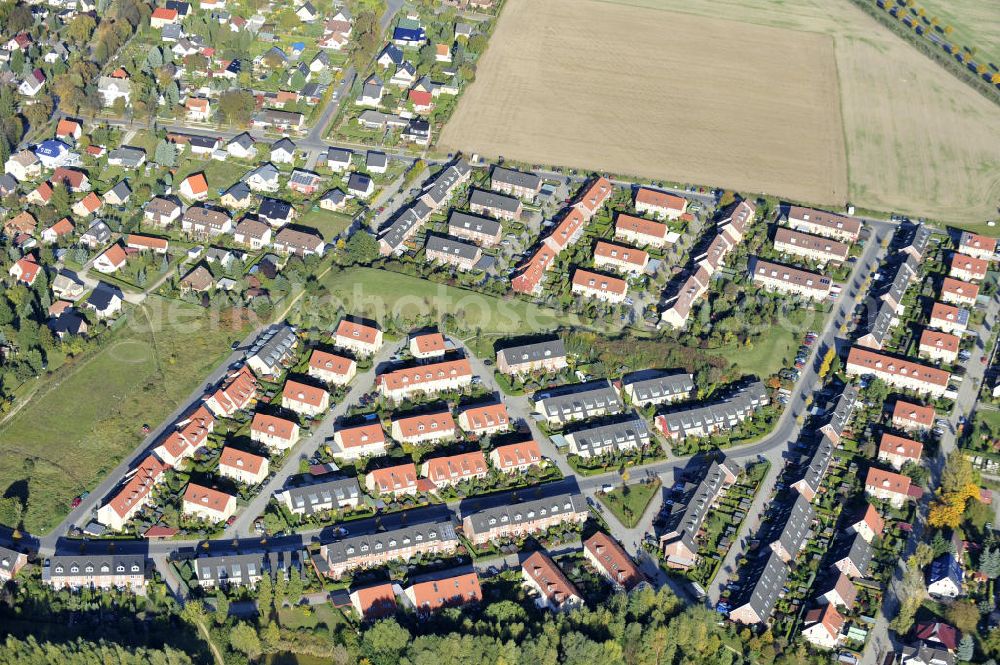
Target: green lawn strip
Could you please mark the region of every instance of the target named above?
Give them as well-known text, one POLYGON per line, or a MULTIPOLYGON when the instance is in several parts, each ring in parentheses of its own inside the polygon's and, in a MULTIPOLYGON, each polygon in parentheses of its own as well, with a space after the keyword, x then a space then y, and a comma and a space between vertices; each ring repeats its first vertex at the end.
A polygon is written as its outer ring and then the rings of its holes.
POLYGON ((295 224, 316 229, 323 237, 325 241, 329 242, 350 226, 352 219, 350 215, 339 212, 330 211, 319 208, 305 213, 296 220, 295 224))
POLYGON ((52 376, 53 386, 40 391, 22 410, 0 429, 0 489, 16 488, 18 495, 28 495, 24 526, 34 534, 49 531, 69 510, 72 497, 90 489, 142 440, 141 424, 155 425, 167 417, 226 355, 229 343, 243 332, 217 323, 210 325, 199 307, 153 297, 147 301, 149 308, 138 308, 95 355, 69 367, 66 376, 52 376))
POLYGON ((611 492, 600 492, 596 495, 601 501, 622 524, 628 528, 634 528, 661 485, 661 481, 657 479, 652 482, 644 482, 616 487, 611 492))
POLYGON ((514 299, 509 300, 432 282, 421 278, 372 268, 352 268, 341 272, 333 272, 321 281, 333 297, 340 300, 346 310, 354 315, 365 316, 381 321, 394 316, 404 320, 448 313, 461 319, 462 326, 468 329, 477 328, 482 331, 503 334, 540 332, 550 330, 560 325, 562 315, 557 311, 534 304, 514 299))

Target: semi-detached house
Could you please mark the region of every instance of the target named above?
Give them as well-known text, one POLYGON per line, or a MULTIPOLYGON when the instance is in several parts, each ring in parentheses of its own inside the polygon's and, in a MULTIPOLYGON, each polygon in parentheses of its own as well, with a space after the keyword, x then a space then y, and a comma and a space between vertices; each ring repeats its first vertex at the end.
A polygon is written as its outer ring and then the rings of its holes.
POLYGON ((383 341, 383 332, 375 327, 343 319, 338 325, 334 338, 335 345, 363 357, 375 354, 381 348, 383 341))
POLYGON ((421 468, 421 475, 429 480, 438 489, 445 487, 452 486, 464 481, 484 478, 490 471, 483 451, 474 451, 455 455, 426 459, 421 468))
POLYGON ((293 380, 287 380, 282 393, 282 406, 304 416, 315 417, 325 412, 329 407, 329 393, 326 389, 293 380))
POLYGON ((380 423, 376 420, 375 422, 349 426, 338 426, 334 433, 334 441, 338 448, 337 456, 348 459, 356 459, 367 457, 385 455, 387 451, 385 434, 380 423))
POLYGON ((490 462, 494 468, 506 473, 522 472, 534 466, 539 466, 544 463, 538 443, 532 439, 524 442, 499 446, 489 453, 490 462))
POLYGON ((374 469, 365 475, 365 486, 369 493, 379 496, 388 496, 397 497, 403 495, 415 495, 418 491, 417 469, 414 463, 410 463, 384 468, 374 469))
POLYGON ((394 440, 401 443, 418 444, 455 439, 457 434, 457 429, 454 421, 449 411, 396 417, 392 420, 391 429, 391 435, 394 440))

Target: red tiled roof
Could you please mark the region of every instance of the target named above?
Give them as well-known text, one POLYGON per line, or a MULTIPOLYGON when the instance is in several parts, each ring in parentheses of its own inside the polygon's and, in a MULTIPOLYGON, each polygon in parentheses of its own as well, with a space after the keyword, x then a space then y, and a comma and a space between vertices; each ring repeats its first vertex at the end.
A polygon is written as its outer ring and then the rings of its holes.
POLYGON ((584 548, 592 554, 607 575, 628 590, 645 578, 617 541, 601 531, 597 531, 584 542, 584 548))
POLYGON ((196 504, 201 507, 218 512, 221 512, 225 510, 229 501, 234 498, 230 495, 215 489, 189 483, 183 496, 184 501, 196 504))
POLYGON ((667 209, 680 211, 684 209, 687 202, 684 198, 664 192, 643 187, 641 187, 636 194, 635 199, 636 203, 641 203, 667 209))
POLYGON ((379 331, 376 328, 353 322, 345 319, 340 322, 336 332, 336 336, 356 340, 368 344, 374 344, 379 331))
POLYGON ((354 361, 348 358, 319 350, 314 350, 311 355, 309 362, 310 368, 328 372, 343 376, 349 373, 354 361))
POLYGON ((425 460, 423 468, 425 476, 434 482, 457 482, 487 472, 488 468, 484 453, 480 450, 456 455, 434 458, 425 460))
POLYGON ((946 371, 942 370, 904 359, 899 359, 858 347, 852 347, 849 353, 847 364, 859 366, 874 371, 880 371, 899 376, 908 376, 924 383, 939 386, 947 386, 951 375, 946 371))
POLYGON ((109 502, 115 513, 123 517, 139 502, 150 493, 157 479, 168 467, 153 455, 148 455, 136 468, 127 482, 122 488, 109 502))
POLYGON ((416 609, 423 612, 432 611, 448 606, 461 605, 472 602, 478 602, 482 600, 482 593, 478 577, 475 571, 455 576, 414 584, 408 590, 411 594, 416 609))
POLYGON ((509 424, 509 418, 505 404, 501 403, 470 407, 464 410, 460 413, 460 419, 463 415, 468 421, 469 425, 472 429, 477 431, 491 428, 499 426, 505 426, 509 424))
POLYGON ((624 294, 627 289, 627 284, 625 280, 578 268, 575 271, 573 277, 573 284, 579 286, 585 287, 590 289, 613 294, 624 294))
POLYGON ((416 487, 417 481, 417 469, 413 462, 395 466, 372 470, 367 475, 381 492, 391 492, 405 490, 416 487))
POLYGON ((267 458, 234 448, 225 446, 220 454, 219 463, 220 468, 224 466, 247 472, 254 475, 259 473, 267 458))
POLYGON ((455 424, 449 411, 439 413, 425 414, 394 418, 393 423, 398 425, 403 437, 408 438, 419 436, 428 432, 450 432, 455 430, 455 424))
POLYGON ((386 583, 353 590, 350 595, 355 598, 363 619, 382 618, 393 615, 397 607, 393 585, 386 583))
POLYGON ((367 424, 335 430, 341 439, 342 445, 346 448, 351 448, 384 443, 386 437, 380 423, 376 422, 371 424, 367 424))
POLYGON ((287 380, 283 389, 283 398, 305 403, 317 407, 321 405, 327 392, 325 389, 292 380, 287 380))
POLYGON ((251 425, 251 430, 284 439, 290 439, 296 423, 285 419, 261 413, 255 413, 251 425))
POLYGON ((388 390, 397 390, 451 378, 471 376, 472 372, 468 359, 463 358, 455 360, 444 361, 395 370, 378 376, 379 385, 388 390))
POLYGON ((538 463, 541 459, 540 447, 537 442, 533 440, 496 447, 493 452, 497 455, 499 462, 499 468, 502 470, 510 468, 515 468, 524 465, 529 465, 538 463))
POLYGON ((919 344, 920 348, 938 349, 954 353, 958 352, 960 342, 960 338, 954 335, 938 331, 926 329, 922 332, 919 344))
POLYGON ((624 262, 640 267, 645 266, 648 261, 648 253, 640 249, 628 246, 611 243, 603 241, 598 241, 595 247, 594 253, 595 257, 599 257, 624 262))
POLYGON ((880 442, 879 453, 901 456, 917 462, 921 459, 922 451, 922 443, 889 433, 883 433, 880 442))
POLYGON ((619 213, 616 218, 616 230, 624 230, 661 239, 665 238, 669 232, 669 227, 663 223, 623 213, 619 213))
POLYGON ((901 495, 908 495, 911 481, 909 477, 896 473, 879 469, 873 467, 869 469, 866 479, 866 487, 901 495))
POLYGON ((441 333, 426 333, 414 336, 413 339, 419 352, 423 353, 442 352, 446 350, 446 345, 444 337, 441 333))
POLYGON ((183 182, 187 182, 190 189, 193 194, 198 194, 207 193, 208 189, 207 181, 204 174, 199 172, 188 176, 183 182))
POLYGON ((897 400, 894 407, 893 414, 893 419, 902 419, 912 421, 924 427, 930 427, 933 423, 935 412, 934 407, 914 404, 903 400, 897 400))
POLYGON ((988 268, 988 261, 963 254, 957 253, 952 256, 950 267, 953 269, 957 268, 971 273, 977 275, 985 275, 988 268))
POLYGON ((950 277, 944 277, 942 284, 941 293, 954 295, 959 297, 973 299, 977 298, 979 293, 979 286, 975 284, 967 282, 950 277))

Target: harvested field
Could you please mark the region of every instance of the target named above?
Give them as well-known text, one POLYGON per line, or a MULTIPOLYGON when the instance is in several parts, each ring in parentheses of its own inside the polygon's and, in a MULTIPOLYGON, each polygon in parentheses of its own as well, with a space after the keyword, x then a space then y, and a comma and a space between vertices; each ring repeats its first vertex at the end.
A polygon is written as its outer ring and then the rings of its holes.
POLYGON ((860 207, 907 213, 972 226, 995 214, 1000 197, 1000 115, 998 108, 846 0, 802 0, 794 4, 767 0, 552 0, 543 4, 509 0, 473 85, 440 140, 449 148, 513 158, 771 193, 812 203, 836 205, 848 200, 860 207), (816 144, 846 147, 846 158, 815 159, 816 144), (828 87, 816 79, 831 67, 838 81, 828 87), (810 101, 803 109, 790 105, 796 98, 810 101), (802 48, 817 48, 819 53, 799 54, 802 48), (802 69, 813 73, 803 82, 802 69), (772 64, 774 50, 782 59, 772 64))
POLYGON ((477 82, 467 93, 441 138, 442 145, 456 149, 562 165, 785 194, 809 201, 842 202, 847 198, 846 167, 832 39, 818 34, 786 31, 728 21, 583 0, 550 0, 544 3, 512 0, 507 6, 478 71, 477 82), (795 95, 782 95, 782 89, 795 90, 795 95))

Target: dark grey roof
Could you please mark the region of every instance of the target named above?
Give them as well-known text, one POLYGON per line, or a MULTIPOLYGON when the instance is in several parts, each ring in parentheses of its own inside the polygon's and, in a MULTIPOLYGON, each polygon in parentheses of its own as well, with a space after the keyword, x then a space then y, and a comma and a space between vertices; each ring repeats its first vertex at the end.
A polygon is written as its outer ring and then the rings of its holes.
POLYGON ((131 195, 131 191, 126 180, 121 180, 104 195, 113 194, 120 200, 123 200, 127 198, 131 195))
POLYGON ((665 373, 655 377, 627 382, 626 385, 631 387, 637 399, 643 401, 653 400, 680 395, 690 394, 694 390, 693 375, 686 373, 665 374, 665 373))
POLYGON ((493 182, 497 182, 537 191, 541 185, 541 178, 537 175, 533 173, 526 173, 519 171, 498 166, 495 166, 491 177, 493 182))
POLYGON ((690 551, 697 552, 698 548, 695 538, 713 504, 719 497, 725 486, 726 470, 737 476, 737 471, 731 467, 729 462, 713 462, 705 468, 705 473, 699 482, 685 483, 678 498, 669 506, 664 528, 665 537, 668 542, 680 539, 690 551))
POLYGON ((16 179, 10 174, 6 174, 0 175, 0 195, 6 195, 17 191, 18 183, 16 179))
POLYGON ((520 201, 516 198, 509 196, 483 190, 474 189, 470 198, 470 205, 480 205, 492 209, 498 209, 511 214, 516 213, 520 205, 520 201))
POLYGON ((350 536, 327 544, 327 559, 330 564, 345 563, 354 559, 379 553, 384 556, 388 553, 405 550, 420 542, 431 542, 452 543, 457 546, 458 542, 451 520, 446 518, 402 527, 396 529, 369 534, 350 536))
POLYGON ((743 586, 735 602, 729 607, 733 609, 746 605, 750 607, 761 622, 766 622, 770 616, 788 578, 789 568, 776 552, 771 551, 766 556, 760 558, 741 574, 741 579, 753 580, 743 586))
POLYGON ((189 145, 209 149, 213 149, 219 144, 219 139, 215 137, 196 135, 188 135, 189 145))
POLYGON ((810 501, 803 494, 796 494, 796 498, 785 516, 785 521, 777 541, 785 552, 793 559, 795 558, 804 545, 808 536, 815 513, 814 509, 810 501))
POLYGON ((471 168, 468 163, 463 160, 458 160, 442 170, 426 183, 422 197, 429 199, 429 205, 435 208, 439 206, 449 197, 456 186, 469 175, 471 168))
POLYGON ((388 44, 377 57, 382 58, 383 55, 388 55, 393 64, 399 65, 403 61, 404 55, 402 49, 392 44, 388 44))
POLYGON ((248 185, 244 181, 240 180, 233 184, 225 193, 237 200, 243 200, 251 196, 252 193, 248 185))
POLYGON ((94 238, 96 242, 101 243, 107 242, 111 236, 111 232, 106 223, 102 220, 94 220, 83 235, 94 238))
POLYGON ((353 154, 351 150, 341 148, 329 147, 327 153, 327 162, 342 163, 350 163, 353 154))
POLYGON ((481 252, 480 248, 475 244, 449 237, 428 234, 425 247, 428 252, 437 252, 467 260, 476 260, 481 252))
POLYGON ((589 411, 600 410, 610 413, 621 411, 623 404, 615 388, 606 380, 594 381, 567 385, 534 394, 535 408, 540 408, 547 417, 564 421, 578 417, 586 417, 589 411))
POLYGON ((292 552, 284 551, 282 552, 255 552, 224 554, 208 554, 197 557, 193 562, 196 579, 201 583, 213 585, 226 584, 239 586, 247 584, 253 578, 257 578, 265 574, 275 577, 279 573, 286 577, 293 566, 299 567, 298 562, 293 560, 292 552))
POLYGON ((293 154, 297 148, 295 143, 288 138, 284 137, 275 142, 271 147, 271 151, 274 152, 278 150, 283 150, 293 154))
POLYGON ((502 356, 506 361, 508 365, 515 365, 525 363, 538 362, 552 358, 566 358, 566 353, 564 343, 560 338, 543 341, 506 348, 498 351, 498 359, 502 356))
POLYGON ((82 328, 86 324, 86 320, 75 311, 71 309, 67 309, 54 319, 50 320, 49 325, 50 329, 55 333, 74 334, 79 334, 82 328))
POLYGON ((228 145, 239 145, 245 149, 249 149, 255 145, 255 141, 249 133, 243 132, 230 140, 228 145))
POLYGON ((663 414, 667 431, 683 436, 687 430, 703 428, 707 426, 724 429, 729 429, 746 419, 755 411, 769 403, 767 388, 759 381, 754 381, 739 389, 728 397, 713 404, 676 408, 663 414))
POLYGON ((346 194, 338 188, 334 188, 325 193, 321 198, 321 201, 330 201, 335 204, 338 205, 346 199, 346 194))
POLYGON ((892 282, 887 290, 885 295, 893 300, 897 304, 902 302, 902 298, 911 282, 917 275, 918 266, 915 259, 908 254, 906 260, 899 264, 896 273, 892 282))
POLYGON ((356 477, 334 479, 299 487, 288 488, 282 491, 295 512, 303 511, 307 516, 315 512, 337 508, 341 502, 358 499, 360 495, 360 487, 356 477))
POLYGON ((576 449, 582 452, 587 451, 594 455, 598 455, 611 451, 648 445, 650 438, 650 433, 645 421, 633 413, 631 418, 615 422, 577 429, 567 435, 567 439, 571 437, 576 449))
POLYGON ((882 346, 887 341, 893 325, 893 321, 896 315, 894 307, 887 301, 882 301, 875 315, 871 320, 863 337, 870 337, 873 343, 882 346))
POLYGON ((116 575, 145 573, 146 560, 143 554, 112 553, 114 554, 60 554, 52 555, 49 559, 49 565, 43 569, 43 580, 47 580, 84 575, 116 575))
POLYGON ((100 282, 87 300, 87 304, 92 307, 97 311, 103 311, 108 308, 116 296, 119 300, 124 300, 124 296, 121 290, 117 287, 104 282, 100 282))
POLYGON ((838 398, 832 411, 830 412, 826 422, 821 429, 826 432, 833 432, 837 437, 841 435, 853 416, 854 410, 858 402, 858 396, 859 392, 857 387, 849 384, 845 386, 838 398))
POLYGON ((372 183, 371 177, 365 174, 354 172, 349 176, 348 187, 349 191, 365 191, 372 183))
POLYGON ((25 556, 24 554, 6 547, 0 546, 0 569, 9 575, 13 573, 14 568, 19 558, 25 556))
POLYGON ((482 234, 490 236, 497 236, 501 233, 502 225, 499 221, 459 211, 452 211, 449 220, 449 232, 454 234, 458 230, 482 234))
POLYGON ((248 173, 243 179, 247 180, 252 176, 256 175, 265 180, 277 180, 279 176, 279 170, 270 162, 265 162, 248 173))
POLYGON ((802 482, 808 486, 814 493, 818 492, 820 485, 828 470, 832 457, 834 445, 831 439, 826 436, 824 436, 811 458, 800 479, 794 482, 802 482))
POLYGON ((384 86, 381 80, 377 77, 373 77, 365 82, 362 93, 362 96, 368 98, 376 98, 380 96, 384 86))
POLYGON ((867 540, 859 533, 855 533, 846 540, 842 540, 834 557, 833 561, 840 561, 845 559, 849 559, 862 575, 866 575, 873 555, 871 546, 867 540))
POLYGON ((387 120, 388 115, 373 109, 366 109, 358 117, 359 122, 380 126, 384 126, 387 120))
POLYGON ((556 514, 569 515, 585 514, 589 511, 583 494, 566 492, 546 497, 531 499, 518 503, 507 502, 463 515, 463 521, 467 516, 471 522, 472 533, 467 536, 485 533, 500 525, 515 525, 529 523, 543 517, 556 514))
POLYGON ((402 212, 385 230, 380 237, 380 241, 386 243, 390 247, 391 251, 395 251, 401 247, 406 240, 424 220, 414 211, 414 207, 412 206, 402 212))
POLYGON ((258 357, 266 367, 274 368, 291 350, 295 346, 297 339, 294 331, 290 326, 282 325, 264 332, 255 342, 247 357, 258 357))
POLYGON ((932 646, 925 643, 921 643, 914 646, 911 645, 903 646, 901 651, 903 660, 900 662, 913 663, 919 662, 927 665, 955 665, 956 662, 955 655, 945 649, 932 646))
POLYGON ((386 166, 388 162, 388 158, 385 153, 376 151, 368 151, 366 157, 366 163, 369 168, 374 167, 382 167, 386 166))
POLYGON ((913 230, 912 235, 903 250, 913 254, 917 257, 922 259, 923 255, 926 250, 931 236, 931 229, 924 224, 920 224, 913 230))
POLYGON ((122 146, 109 152, 108 157, 109 161, 112 160, 120 161, 127 166, 137 166, 145 156, 145 151, 139 148, 128 146, 122 146))

